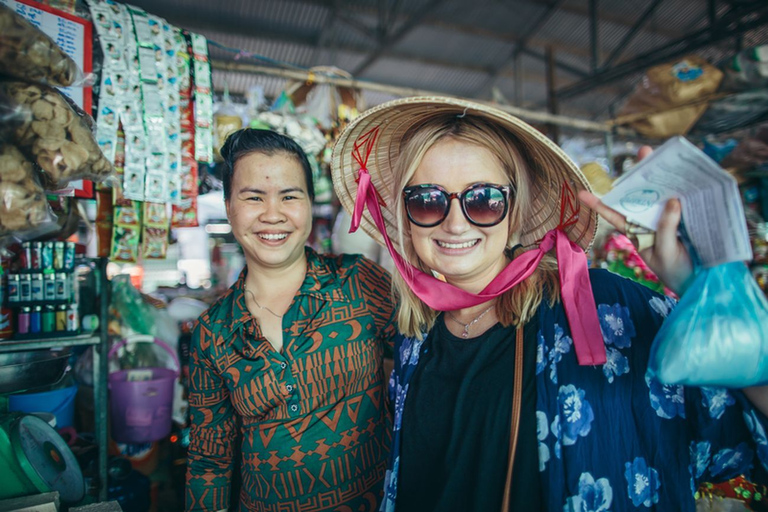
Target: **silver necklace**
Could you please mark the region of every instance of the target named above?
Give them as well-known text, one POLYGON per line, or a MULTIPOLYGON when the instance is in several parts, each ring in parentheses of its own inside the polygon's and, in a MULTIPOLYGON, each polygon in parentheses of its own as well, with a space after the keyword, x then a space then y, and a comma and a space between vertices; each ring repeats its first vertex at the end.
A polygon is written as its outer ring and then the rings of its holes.
POLYGON ((265 310, 270 313, 274 316, 278 318, 283 318, 283 315, 279 315, 270 309, 270 308, 263 306, 260 305, 255 296, 250 290, 249 291, 245 285, 244 287, 245 293, 249 293, 257 307, 261 310, 265 310))
POLYGON ((488 313, 494 306, 494 304, 492 304, 470 322, 465 324, 459 320, 449 311, 447 312, 450 318, 457 323, 462 326, 464 330, 460 337, 467 339, 469 336, 469 331, 470 327, 476 323, 488 313))

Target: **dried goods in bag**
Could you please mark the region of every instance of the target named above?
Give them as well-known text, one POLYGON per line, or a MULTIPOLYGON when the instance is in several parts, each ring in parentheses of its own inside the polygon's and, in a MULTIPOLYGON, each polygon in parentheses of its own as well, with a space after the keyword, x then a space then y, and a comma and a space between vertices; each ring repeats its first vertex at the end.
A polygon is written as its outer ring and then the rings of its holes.
POLYGON ((31 114, 28 109, 22 107, 13 101, 4 94, 0 93, 0 143, 5 143, 11 140, 16 129, 22 124, 31 120, 31 114))
POLYGON ((0 70, 5 74, 26 80, 60 86, 68 86, 84 82, 82 73, 72 59, 62 51, 52 39, 4 4, 0 3, 0 70))
POLYGON ((90 117, 68 101, 64 96, 54 89, 42 85, 23 82, 0 82, 0 93, 4 93, 14 101, 30 110, 31 118, 19 126, 14 133, 14 141, 22 151, 39 165, 44 175, 44 186, 49 189, 59 188, 74 180, 85 179, 96 181, 103 181, 114 174, 114 168, 101 151, 92 133, 92 121, 90 117))
POLYGON ((37 228, 43 224, 54 220, 52 215, 43 190, 34 177, 33 164, 23 156, 21 152, 11 144, 0 145, 0 237, 10 234, 16 235, 37 228))

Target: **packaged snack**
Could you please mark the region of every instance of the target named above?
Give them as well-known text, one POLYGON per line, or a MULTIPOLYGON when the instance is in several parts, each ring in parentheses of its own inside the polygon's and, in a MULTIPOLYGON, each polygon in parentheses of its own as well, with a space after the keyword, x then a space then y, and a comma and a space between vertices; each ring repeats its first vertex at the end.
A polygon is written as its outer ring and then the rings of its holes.
POLYGON ((170 221, 168 214, 168 209, 166 203, 156 203, 144 202, 143 219, 142 244, 141 254, 144 259, 164 259, 166 256, 168 245, 170 221))
POLYGON ((65 97, 54 89, 41 85, 22 82, 0 82, 0 90, 17 103, 30 109, 32 117, 15 130, 15 141, 21 150, 37 162, 45 176, 44 186, 51 189, 62 187, 72 180, 85 179, 102 182, 114 173, 113 166, 102 153, 91 132, 92 122, 90 117, 79 109, 75 110, 65 97))
POLYGON ((112 236, 112 250, 110 259, 116 262, 134 263, 138 261, 139 238, 140 232, 138 228, 133 228, 114 225, 112 236))
POLYGON ((34 178, 32 164, 13 145, 0 145, 0 236, 12 233, 17 235, 36 228, 45 223, 53 220, 44 191, 34 178))
POLYGON ((172 211, 171 226, 175 228, 188 227, 198 227, 199 225, 197 215, 197 197, 193 197, 187 200, 186 200, 180 205, 172 205, 172 211))
POLYGON ((23 154, 14 146, 10 144, 2 144, 0 147, 0 182, 25 182, 34 179, 34 175, 33 164, 23 156, 23 154))
POLYGON ((145 227, 143 231, 142 250, 142 257, 145 259, 163 259, 166 257, 168 245, 168 237, 169 231, 167 228, 149 227, 145 227))
POLYGON ((83 81, 83 75, 73 60, 63 52, 52 39, 4 4, 0 3, 0 66, 5 74, 26 80, 60 86, 69 86, 83 81))
POLYGON ((8 97, 4 94, 0 93, 0 142, 5 142, 11 140, 16 129, 22 124, 31 120, 31 114, 27 108, 22 107, 8 97))

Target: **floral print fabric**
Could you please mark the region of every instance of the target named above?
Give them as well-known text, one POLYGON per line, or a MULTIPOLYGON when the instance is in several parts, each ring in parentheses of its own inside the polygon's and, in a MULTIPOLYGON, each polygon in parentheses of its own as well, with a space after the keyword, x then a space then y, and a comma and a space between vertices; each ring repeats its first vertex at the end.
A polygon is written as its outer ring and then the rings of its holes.
MULTIPOLYGON (((664 385, 646 375, 650 347, 657 330, 674 305, 671 300, 640 285, 602 270, 591 270, 590 275, 608 358, 604 366, 578 366, 562 304, 550 308, 545 301, 540 308, 536 369, 537 405, 536 417, 540 476, 544 493, 543 500, 548 511, 608 512, 646 510, 695 511, 694 493, 699 483, 724 481, 742 474, 753 480, 764 479, 768 454, 765 419, 739 391, 664 385)), ((382 511, 395 511, 398 470, 400 454, 400 430, 409 383, 418 364, 422 341, 403 337, 395 342, 395 369, 388 384, 395 415, 393 443, 382 511)))

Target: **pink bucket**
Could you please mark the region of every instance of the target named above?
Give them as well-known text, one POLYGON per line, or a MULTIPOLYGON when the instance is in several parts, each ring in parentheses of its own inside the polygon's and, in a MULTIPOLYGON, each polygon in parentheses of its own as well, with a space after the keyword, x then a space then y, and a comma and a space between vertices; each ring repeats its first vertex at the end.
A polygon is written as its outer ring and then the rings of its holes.
MULTIPOLYGON (((175 370, 163 368, 150 368, 122 370, 110 374, 109 379, 112 438, 117 442, 137 444, 160 440, 169 435, 172 425, 171 417, 174 392, 174 383, 179 374, 180 365, 177 355, 167 344, 158 339, 150 337, 137 337, 131 341, 150 341, 165 349, 172 357, 176 366, 175 370)), ((129 340, 123 340, 110 349, 108 357, 112 357, 129 340)))

